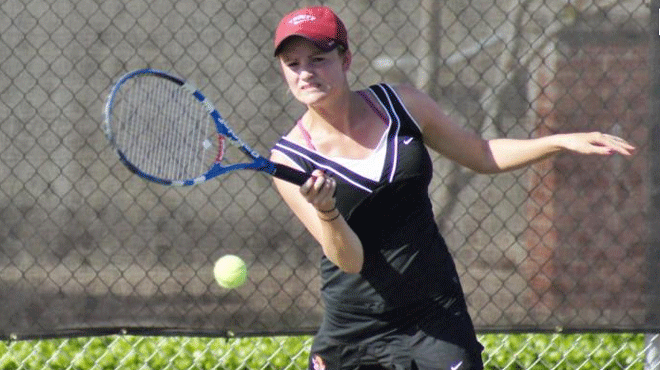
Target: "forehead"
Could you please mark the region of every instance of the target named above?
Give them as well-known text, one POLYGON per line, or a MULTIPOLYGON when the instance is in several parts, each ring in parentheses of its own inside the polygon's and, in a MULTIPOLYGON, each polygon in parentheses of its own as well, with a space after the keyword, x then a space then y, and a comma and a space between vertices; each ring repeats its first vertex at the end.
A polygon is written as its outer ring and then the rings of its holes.
POLYGON ((291 57, 291 56, 299 54, 305 54, 310 55, 315 54, 326 53, 322 49, 318 48, 314 43, 307 39, 303 37, 297 36, 292 36, 284 41, 279 56, 283 58, 291 57))

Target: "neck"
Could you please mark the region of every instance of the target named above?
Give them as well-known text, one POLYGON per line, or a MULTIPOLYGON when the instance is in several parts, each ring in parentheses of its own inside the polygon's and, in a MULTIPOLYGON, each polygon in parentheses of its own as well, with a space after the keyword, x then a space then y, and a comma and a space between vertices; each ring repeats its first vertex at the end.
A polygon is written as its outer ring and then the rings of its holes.
POLYGON ((326 155, 347 158, 365 158, 370 155, 380 142, 387 127, 374 113, 360 95, 347 89, 342 99, 334 99, 332 105, 326 101, 323 105, 308 106, 308 110, 303 117, 300 129, 307 132, 301 136, 309 135, 307 140, 311 140, 309 146, 326 155))
POLYGON ((348 134, 353 126, 357 103, 355 99, 355 93, 346 88, 343 93, 331 100, 326 101, 322 104, 312 106, 308 106, 308 110, 306 114, 305 120, 309 128, 313 130, 319 129, 328 133, 335 131, 348 134))

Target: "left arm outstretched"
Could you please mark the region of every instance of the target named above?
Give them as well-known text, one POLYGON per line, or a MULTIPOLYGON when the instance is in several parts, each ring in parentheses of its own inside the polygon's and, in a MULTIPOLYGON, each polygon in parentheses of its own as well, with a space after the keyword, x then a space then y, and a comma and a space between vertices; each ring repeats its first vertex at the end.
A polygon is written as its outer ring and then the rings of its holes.
POLYGON ((616 153, 626 156, 631 156, 636 148, 619 137, 598 132, 557 134, 533 139, 514 139, 502 138, 487 140, 480 137, 475 133, 465 129, 454 123, 428 95, 411 87, 401 86, 396 89, 409 110, 420 126, 426 145, 451 160, 480 173, 499 173, 524 167, 562 152, 569 152, 587 155, 611 155, 616 153))

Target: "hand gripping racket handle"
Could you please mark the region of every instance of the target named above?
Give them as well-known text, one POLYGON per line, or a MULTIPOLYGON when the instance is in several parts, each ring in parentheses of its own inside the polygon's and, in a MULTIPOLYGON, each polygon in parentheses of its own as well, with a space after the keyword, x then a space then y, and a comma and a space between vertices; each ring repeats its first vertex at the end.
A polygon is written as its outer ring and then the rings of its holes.
POLYGON ((274 163, 275 167, 275 171, 273 172, 273 176, 295 184, 300 185, 304 184, 310 176, 306 173, 298 170, 278 163, 274 163))

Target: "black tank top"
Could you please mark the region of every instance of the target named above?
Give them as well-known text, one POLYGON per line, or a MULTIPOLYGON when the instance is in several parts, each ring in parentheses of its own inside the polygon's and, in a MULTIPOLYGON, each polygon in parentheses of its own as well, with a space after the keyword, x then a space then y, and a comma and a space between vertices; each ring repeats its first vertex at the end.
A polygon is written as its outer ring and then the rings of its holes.
POLYGON ((281 152, 310 174, 315 169, 323 169, 337 179, 337 208, 360 239, 364 249, 364 263, 360 274, 346 274, 324 256, 321 261, 322 293, 327 312, 364 313, 374 314, 382 313, 440 296, 462 296, 455 267, 444 241, 435 222, 428 190, 433 171, 431 160, 418 125, 410 115, 394 90, 385 83, 369 87, 389 116, 386 156, 380 180, 376 181, 364 177, 315 151, 282 138, 273 149, 281 152))

